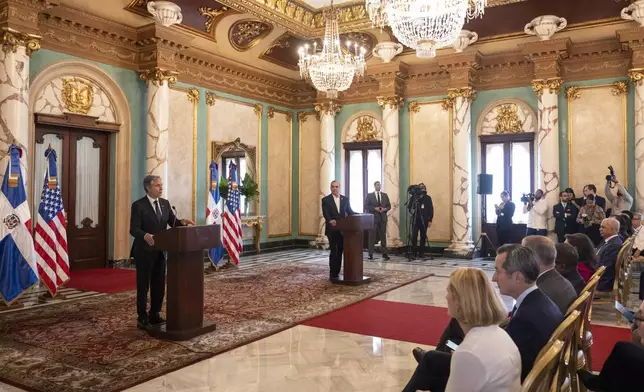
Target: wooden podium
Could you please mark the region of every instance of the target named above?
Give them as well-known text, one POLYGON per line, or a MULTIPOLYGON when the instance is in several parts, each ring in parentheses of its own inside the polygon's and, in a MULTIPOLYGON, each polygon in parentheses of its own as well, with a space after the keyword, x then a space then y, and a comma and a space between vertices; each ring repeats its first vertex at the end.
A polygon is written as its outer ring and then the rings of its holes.
POLYGON ((343 232, 344 261, 343 264, 343 274, 336 279, 332 279, 332 283, 353 286, 365 284, 371 281, 371 278, 363 275, 363 231, 373 229, 374 225, 374 219, 372 214, 357 214, 338 220, 335 229, 343 232))
POLYGON ((220 225, 208 225, 204 226, 185 226, 177 227, 158 233, 154 235, 155 248, 167 252, 167 285, 166 296, 167 300, 166 313, 167 320, 165 324, 150 327, 146 330, 152 336, 163 339, 180 341, 187 340, 199 335, 214 331, 216 327, 214 323, 204 320, 204 249, 217 247, 220 243, 220 225))

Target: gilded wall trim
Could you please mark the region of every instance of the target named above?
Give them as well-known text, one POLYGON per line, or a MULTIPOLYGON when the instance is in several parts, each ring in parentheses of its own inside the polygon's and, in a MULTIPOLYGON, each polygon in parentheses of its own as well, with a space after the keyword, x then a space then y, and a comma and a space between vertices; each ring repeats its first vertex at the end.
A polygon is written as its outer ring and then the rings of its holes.
MULTIPOLYGON (((293 124, 292 120, 293 116, 292 112, 280 110, 273 107, 268 107, 267 112, 268 118, 273 120, 276 114, 280 114, 284 115, 286 120, 289 125, 289 136, 288 159, 288 172, 283 174, 288 176, 288 182, 289 186, 288 191, 288 231, 283 233, 277 233, 267 234, 268 238, 287 237, 292 235, 292 189, 293 185, 292 176, 292 167, 293 161, 292 156, 293 140, 293 124)), ((270 129, 271 125, 270 119, 268 122, 267 143, 269 147, 271 133, 270 129)), ((267 224, 270 228, 271 223, 269 218, 267 224)), ((268 210, 267 214, 270 218, 270 213, 268 210)), ((267 203, 268 205, 268 198, 267 203)))
POLYGON ((318 236, 317 230, 316 232, 306 232, 302 231, 302 213, 303 208, 302 201, 303 200, 302 193, 302 186, 303 182, 302 178, 303 174, 302 168, 303 154, 302 152, 303 128, 308 116, 315 116, 319 122, 319 112, 299 112, 297 116, 299 124, 298 141, 299 139, 298 163, 299 161, 298 186, 298 236, 318 236))

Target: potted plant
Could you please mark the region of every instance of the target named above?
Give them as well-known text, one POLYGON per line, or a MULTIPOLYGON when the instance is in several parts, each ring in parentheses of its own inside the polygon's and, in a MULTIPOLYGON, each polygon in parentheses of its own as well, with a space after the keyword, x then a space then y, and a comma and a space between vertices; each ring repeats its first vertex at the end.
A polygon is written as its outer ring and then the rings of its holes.
POLYGON ((239 187, 241 195, 245 197, 244 210, 244 214, 248 216, 248 207, 250 203, 259 197, 258 185, 248 173, 246 173, 243 179, 240 187, 239 187))
POLYGON ((229 186, 228 181, 223 177, 221 177, 219 183, 219 187, 220 197, 224 200, 226 200, 228 196, 228 192, 229 186))

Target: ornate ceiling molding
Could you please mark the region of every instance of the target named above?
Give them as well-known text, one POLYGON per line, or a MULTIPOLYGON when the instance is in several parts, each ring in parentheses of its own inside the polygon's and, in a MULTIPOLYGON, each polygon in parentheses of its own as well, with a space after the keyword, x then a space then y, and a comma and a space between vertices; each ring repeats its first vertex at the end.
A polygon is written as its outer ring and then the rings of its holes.
POLYGON ((198 10, 201 15, 206 18, 204 25, 205 32, 208 34, 213 41, 217 42, 216 35, 216 28, 220 21, 225 17, 231 15, 238 13, 234 10, 230 9, 229 7, 223 6, 217 3, 215 7, 200 7, 198 10))
POLYGON ((250 19, 242 19, 232 24, 229 29, 228 38, 232 47, 238 51, 246 51, 252 48, 257 44, 265 37, 273 31, 273 25, 268 23, 258 21, 250 19))

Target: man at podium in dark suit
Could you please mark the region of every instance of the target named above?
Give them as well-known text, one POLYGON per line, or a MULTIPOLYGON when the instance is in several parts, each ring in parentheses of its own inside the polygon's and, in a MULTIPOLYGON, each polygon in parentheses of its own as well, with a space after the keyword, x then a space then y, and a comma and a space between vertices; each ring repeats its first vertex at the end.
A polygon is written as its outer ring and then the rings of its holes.
POLYGON ((160 315, 165 289, 166 258, 164 252, 154 249, 154 234, 167 230, 168 226, 172 227, 194 225, 193 221, 185 219, 178 219, 173 212, 169 201, 160 197, 163 191, 163 183, 159 176, 149 175, 144 178, 143 185, 147 195, 134 202, 131 207, 130 233, 134 238, 131 254, 134 258, 136 266, 137 292, 137 325, 140 329, 144 329, 151 325, 156 325, 166 322, 160 315), (148 288, 150 292, 150 310, 148 315, 147 308, 147 298, 148 288))
POLYGON ((332 181, 330 186, 331 194, 323 198, 321 203, 323 216, 326 224, 325 233, 329 241, 330 249, 329 263, 330 271, 330 279, 338 278, 341 268, 343 252, 343 237, 341 231, 332 229, 337 225, 337 221, 351 215, 356 215, 349 205, 349 199, 344 196, 339 194, 339 181, 332 181))

